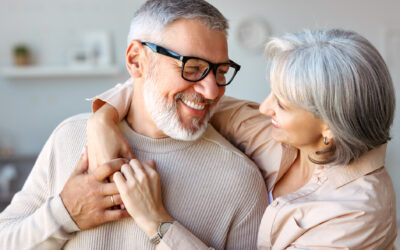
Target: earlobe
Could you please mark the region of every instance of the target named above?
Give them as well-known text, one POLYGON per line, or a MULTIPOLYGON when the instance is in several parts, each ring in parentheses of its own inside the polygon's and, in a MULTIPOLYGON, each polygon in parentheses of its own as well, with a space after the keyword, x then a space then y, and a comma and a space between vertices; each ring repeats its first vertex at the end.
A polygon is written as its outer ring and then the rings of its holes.
POLYGON ((126 54, 126 66, 128 71, 133 78, 140 78, 142 75, 142 70, 140 58, 140 53, 143 48, 140 42, 135 40, 130 43, 130 44, 127 49, 126 54))
POLYGON ((325 145, 328 145, 333 139, 333 134, 328 125, 324 123, 324 126, 322 131, 322 135, 324 142, 325 145))

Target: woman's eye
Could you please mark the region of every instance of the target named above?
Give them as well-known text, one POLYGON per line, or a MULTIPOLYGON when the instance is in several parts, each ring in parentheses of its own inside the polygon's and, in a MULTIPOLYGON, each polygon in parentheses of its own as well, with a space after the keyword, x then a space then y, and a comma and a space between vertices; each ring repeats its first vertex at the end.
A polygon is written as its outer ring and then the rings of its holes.
POLYGON ((277 101, 278 107, 282 109, 284 109, 284 107, 282 106, 278 100, 277 101))

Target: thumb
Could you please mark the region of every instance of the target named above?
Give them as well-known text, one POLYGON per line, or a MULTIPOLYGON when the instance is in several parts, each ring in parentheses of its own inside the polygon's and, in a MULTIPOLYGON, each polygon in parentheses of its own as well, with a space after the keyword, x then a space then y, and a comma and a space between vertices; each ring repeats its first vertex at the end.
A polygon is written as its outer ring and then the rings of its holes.
POLYGON ((87 171, 88 169, 88 153, 87 146, 85 146, 84 151, 82 153, 80 158, 74 171, 75 174, 81 174, 87 171))

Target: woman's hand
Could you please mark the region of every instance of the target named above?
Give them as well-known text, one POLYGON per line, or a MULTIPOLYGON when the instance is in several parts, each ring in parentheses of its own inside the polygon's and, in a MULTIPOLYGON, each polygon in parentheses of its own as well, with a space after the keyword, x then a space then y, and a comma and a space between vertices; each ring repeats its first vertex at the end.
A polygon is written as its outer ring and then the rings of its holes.
POLYGON ((158 173, 156 172, 154 163, 152 160, 142 164, 138 160, 134 159, 129 162, 129 164, 124 164, 121 169, 121 172, 116 172, 114 175, 114 180, 116 184, 126 208, 139 227, 151 238, 157 233, 160 222, 173 221, 173 219, 167 212, 164 207, 162 199, 160 179, 158 173))
POLYGON ((87 141, 89 160, 89 170, 94 170, 99 166, 113 159, 121 157, 130 159, 134 158, 129 145, 121 134, 117 125, 118 121, 118 114, 115 108, 106 103, 102 107, 95 112, 88 120, 87 125, 87 141))

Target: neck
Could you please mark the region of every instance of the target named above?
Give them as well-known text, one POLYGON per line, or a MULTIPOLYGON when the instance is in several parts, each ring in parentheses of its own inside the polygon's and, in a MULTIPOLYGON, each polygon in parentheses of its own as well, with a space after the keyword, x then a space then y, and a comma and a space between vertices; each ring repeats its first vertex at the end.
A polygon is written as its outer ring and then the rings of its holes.
POLYGON ((151 116, 148 112, 145 103, 143 95, 143 87, 142 89, 143 84, 141 84, 135 81, 131 104, 128 113, 127 117, 127 121, 129 125, 135 132, 148 137, 155 138, 163 138, 167 137, 162 131, 158 129, 151 116))
POLYGON ((296 160, 297 165, 297 169, 296 174, 299 178, 304 180, 305 183, 307 183, 311 178, 315 168, 315 164, 312 163, 308 158, 309 152, 304 151, 300 150, 298 156, 296 160))
POLYGON ((316 144, 311 146, 299 148, 299 153, 297 158, 299 159, 298 166, 299 174, 308 181, 311 177, 314 171, 316 164, 317 163, 314 162, 324 162, 330 155, 330 154, 317 155, 316 152, 319 151, 327 150, 329 148, 325 145, 316 144), (311 161, 310 158, 315 161, 311 161))

